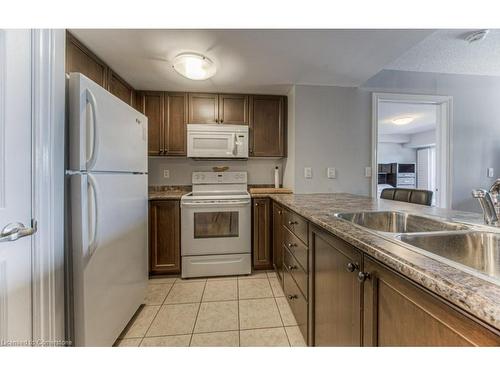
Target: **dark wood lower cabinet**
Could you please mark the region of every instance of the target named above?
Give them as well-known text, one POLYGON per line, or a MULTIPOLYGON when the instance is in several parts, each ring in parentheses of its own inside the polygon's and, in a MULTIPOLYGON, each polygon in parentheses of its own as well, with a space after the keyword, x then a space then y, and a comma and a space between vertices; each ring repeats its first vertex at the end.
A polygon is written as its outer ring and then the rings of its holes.
POLYGON ((181 270, 180 237, 180 202, 176 200, 159 200, 157 201, 150 201, 149 206, 149 271, 151 275, 168 274, 179 274, 181 270))
POLYGON ((302 293, 299 288, 291 273, 285 268, 283 275, 283 289, 285 296, 287 299, 291 310, 294 316, 298 326, 303 336, 306 343, 308 342, 308 309, 309 311, 308 304, 306 297, 302 293))
POLYGON ((273 265, 278 277, 282 282, 283 278, 283 259, 284 255, 283 238, 283 209, 280 205, 273 201, 272 206, 273 213, 272 218, 272 228, 273 226, 272 239, 273 244, 272 247, 272 253, 273 265))
POLYGON ((314 346, 361 346, 361 333, 362 311, 361 312, 362 284, 357 280, 357 275, 360 269, 362 258, 361 252, 350 245, 318 228, 312 227, 310 239, 311 247, 314 254, 314 334, 314 346))
POLYGON ((252 240, 253 256, 253 268, 258 270, 267 269, 273 269, 271 246, 272 246, 271 239, 271 200, 268 198, 254 198, 252 201, 252 226, 253 236, 252 240))
POLYGON ((500 346, 500 337, 474 319, 442 299, 372 259, 365 256, 364 265, 364 272, 368 278, 364 283, 364 329, 363 338, 365 346, 500 346))

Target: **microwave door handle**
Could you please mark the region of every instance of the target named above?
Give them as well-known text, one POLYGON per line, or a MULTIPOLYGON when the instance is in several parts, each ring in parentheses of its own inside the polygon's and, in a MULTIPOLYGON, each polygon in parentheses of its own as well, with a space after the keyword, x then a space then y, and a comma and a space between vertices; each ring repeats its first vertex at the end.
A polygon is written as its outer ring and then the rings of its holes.
POLYGON ((234 133, 233 136, 233 156, 237 156, 238 152, 238 142, 236 133, 234 133))
POLYGON ((231 138, 227 140, 231 142, 231 144, 226 152, 227 155, 234 155, 235 149, 235 147, 234 134, 232 134, 228 136, 231 138))

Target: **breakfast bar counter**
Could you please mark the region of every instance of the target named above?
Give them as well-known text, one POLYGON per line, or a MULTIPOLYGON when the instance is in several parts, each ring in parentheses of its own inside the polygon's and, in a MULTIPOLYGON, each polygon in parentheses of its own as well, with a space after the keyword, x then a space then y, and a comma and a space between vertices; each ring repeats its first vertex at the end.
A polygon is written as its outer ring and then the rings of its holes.
POLYGON ((349 243, 393 270, 427 289, 488 325, 500 330, 500 281, 495 282, 466 271, 413 250, 401 242, 391 238, 389 234, 381 234, 336 217, 335 214, 343 212, 378 211, 395 211, 409 213, 441 220, 470 224, 479 230, 500 232, 497 229, 483 225, 483 216, 476 213, 470 213, 385 200, 380 200, 344 193, 332 194, 269 194, 268 197, 283 206, 299 214, 312 223, 349 243))

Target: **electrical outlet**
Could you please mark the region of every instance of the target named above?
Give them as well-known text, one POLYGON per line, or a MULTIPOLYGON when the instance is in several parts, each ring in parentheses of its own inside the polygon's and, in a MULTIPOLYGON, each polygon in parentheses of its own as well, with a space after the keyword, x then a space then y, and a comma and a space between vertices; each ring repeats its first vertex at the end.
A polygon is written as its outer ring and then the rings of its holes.
POLYGON ((365 177, 372 177, 372 168, 370 167, 365 167, 365 177))
POLYGON ((487 170, 487 177, 492 178, 494 177, 494 168, 490 167, 487 170))
POLYGON ((168 179, 169 177, 170 179, 170 174, 168 169, 164 169, 166 170, 163 170, 163 177, 168 179))
POLYGON ((312 177, 312 168, 310 167, 305 167, 304 170, 304 177, 307 179, 311 179, 312 177))
POLYGON ((327 175, 328 179, 335 179, 336 177, 336 168, 330 167, 328 168, 327 169, 327 175))

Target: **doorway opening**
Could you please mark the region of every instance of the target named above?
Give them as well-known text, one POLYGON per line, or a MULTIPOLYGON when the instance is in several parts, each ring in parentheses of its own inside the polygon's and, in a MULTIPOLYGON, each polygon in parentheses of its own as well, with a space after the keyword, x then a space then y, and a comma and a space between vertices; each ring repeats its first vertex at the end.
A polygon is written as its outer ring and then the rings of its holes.
POLYGON ((373 104, 372 167, 374 171, 372 181, 372 196, 379 198, 381 191, 385 188, 396 187, 433 191, 432 206, 451 208, 451 139, 450 135, 451 127, 451 110, 452 98, 448 96, 439 96, 404 94, 388 93, 373 93, 373 104))

